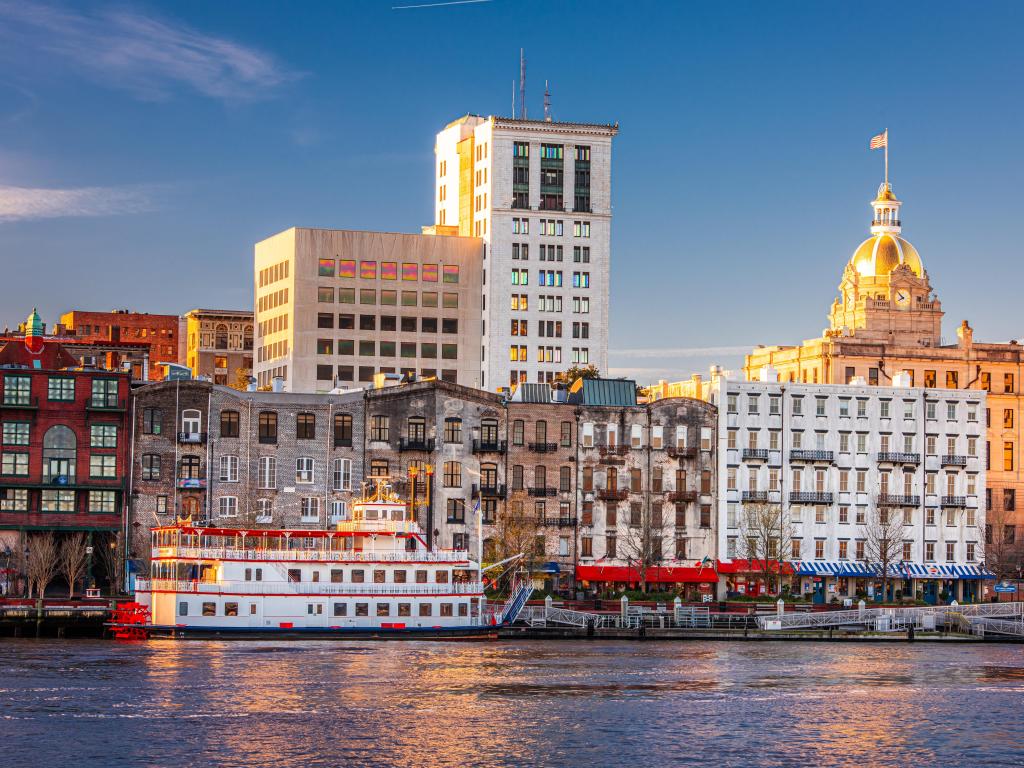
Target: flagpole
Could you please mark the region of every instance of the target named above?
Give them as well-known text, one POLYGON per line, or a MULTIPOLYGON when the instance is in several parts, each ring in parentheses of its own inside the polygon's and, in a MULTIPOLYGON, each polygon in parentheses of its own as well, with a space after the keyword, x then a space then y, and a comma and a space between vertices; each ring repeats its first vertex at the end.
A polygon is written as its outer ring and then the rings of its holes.
POLYGON ((885 184, 888 189, 888 166, 889 168, 888 159, 888 130, 886 127, 885 132, 885 161, 884 159, 885 167, 885 184))

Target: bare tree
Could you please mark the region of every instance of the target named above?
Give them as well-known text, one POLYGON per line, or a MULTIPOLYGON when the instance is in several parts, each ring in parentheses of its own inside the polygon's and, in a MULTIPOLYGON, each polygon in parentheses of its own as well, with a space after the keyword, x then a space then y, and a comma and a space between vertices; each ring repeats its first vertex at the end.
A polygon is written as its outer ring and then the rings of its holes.
POLYGON ((902 560, 904 526, 902 509, 880 506, 870 512, 862 531, 865 538, 865 557, 869 565, 875 568, 882 581, 883 597, 887 594, 891 567, 902 560))
POLYGON ((986 511, 984 542, 980 545, 984 566, 1000 580, 1019 574, 1024 562, 1024 541, 1017 534, 1017 529, 1013 524, 1012 513, 999 508, 986 511))
POLYGON ((85 533, 79 532, 67 536, 61 541, 58 554, 59 560, 59 572, 66 580, 68 584, 68 598, 74 597, 75 586, 85 571, 89 556, 86 550, 88 543, 88 538, 85 533))
POLYGON ((538 553, 537 540, 539 535, 544 535, 538 516, 524 514, 522 501, 509 503, 504 511, 499 513, 495 521, 491 535, 488 539, 484 559, 496 562, 518 554, 523 554, 525 563, 532 565, 538 556, 543 557, 543 551, 538 553))
POLYGON ((773 594, 778 594, 781 590, 781 573, 786 556, 793 548, 794 531, 788 511, 780 504, 764 503, 743 504, 741 512, 739 545, 742 557, 748 561, 753 574, 755 567, 760 566, 765 577, 769 590, 773 594))
POLYGON ((122 544, 122 537, 120 533, 112 533, 109 539, 101 545, 94 547, 94 552, 101 571, 108 580, 112 594, 119 591, 124 571, 124 548, 122 544))
POLYGON ((59 551, 56 539, 51 531, 31 535, 28 540, 28 553, 26 567, 29 583, 29 598, 34 591, 40 599, 44 596, 46 587, 58 572, 59 568, 59 551))
POLYGON ((630 507, 628 524, 623 536, 619 537, 618 551, 631 568, 637 568, 641 591, 647 593, 647 574, 650 569, 655 568, 665 561, 664 552, 665 539, 671 533, 661 504, 652 504, 632 503, 630 507))
POLYGON ((137 575, 148 578, 150 573, 152 556, 152 542, 150 529, 139 525, 132 533, 130 541, 131 543, 128 555, 135 566, 137 575))

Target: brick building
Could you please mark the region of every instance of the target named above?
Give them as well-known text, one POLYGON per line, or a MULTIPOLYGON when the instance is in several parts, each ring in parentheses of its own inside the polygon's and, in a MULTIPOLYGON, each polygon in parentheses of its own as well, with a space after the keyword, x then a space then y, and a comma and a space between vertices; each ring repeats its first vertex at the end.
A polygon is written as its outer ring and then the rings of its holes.
POLYGON ((78 361, 55 338, 42 336, 43 324, 34 310, 26 324, 24 337, 0 341, 0 417, 3 433, 0 448, 0 548, 21 548, 28 531, 87 531, 96 546, 104 546, 120 530, 128 467, 128 435, 126 414, 130 396, 128 374, 78 368, 78 361), (92 537, 101 533, 102 544, 92 537))
POLYGON ((236 383, 238 376, 251 376, 253 367, 253 312, 237 310, 193 309, 183 316, 184 356, 181 362, 191 370, 193 377, 204 377, 216 384, 229 385, 236 383))
MULTIPOLYGON (((144 353, 132 359, 135 379, 160 380, 164 375, 163 363, 178 363, 178 340, 179 318, 175 315, 149 314, 122 309, 109 312, 95 312, 76 310, 61 315, 58 333, 72 336, 83 350, 94 344, 99 345, 99 352, 92 352, 92 356, 118 353, 118 344, 125 343, 139 346, 144 353), (108 343, 116 346, 109 351, 102 350, 103 345, 108 343)), ((115 364, 103 367, 116 368, 115 364)))

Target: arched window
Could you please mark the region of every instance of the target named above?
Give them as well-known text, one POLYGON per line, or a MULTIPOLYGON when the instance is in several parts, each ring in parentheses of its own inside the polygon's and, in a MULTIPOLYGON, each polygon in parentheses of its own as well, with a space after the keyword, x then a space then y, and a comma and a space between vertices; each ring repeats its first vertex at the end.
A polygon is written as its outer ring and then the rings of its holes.
POLYGON ((536 465, 534 471, 534 488, 542 490, 546 487, 546 467, 542 465, 536 465))
POLYGON ((64 425, 54 425, 47 430, 43 438, 43 481, 49 483, 65 484, 74 483, 77 452, 77 441, 74 431, 64 425))
POLYGON ((252 326, 246 326, 244 330, 243 345, 243 349, 250 352, 253 348, 253 330, 252 326))
POLYGON ((485 419, 481 421, 481 434, 480 441, 483 445, 494 446, 498 443, 498 423, 497 419, 485 419))
POLYGON ((215 349, 224 350, 228 349, 228 328, 226 324, 219 324, 215 330, 215 349))
POLYGON ((498 468, 496 463, 482 463, 480 470, 481 472, 480 481, 482 489, 491 489, 496 488, 498 481, 498 468))
POLYGON ((202 430, 202 415, 200 411, 195 409, 187 409, 182 411, 182 433, 189 435, 198 435, 202 430))

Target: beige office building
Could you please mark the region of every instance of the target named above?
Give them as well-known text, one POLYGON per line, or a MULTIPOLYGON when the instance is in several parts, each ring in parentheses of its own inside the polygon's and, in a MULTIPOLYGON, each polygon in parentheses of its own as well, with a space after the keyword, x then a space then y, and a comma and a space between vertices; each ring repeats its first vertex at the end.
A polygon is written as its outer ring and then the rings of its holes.
POLYGON ((291 228, 255 244, 255 292, 256 344, 254 370, 259 387, 272 386, 274 378, 281 377, 288 392, 326 392, 335 387, 367 386, 378 372, 433 377, 471 387, 481 387, 481 320, 483 288, 483 242, 478 238, 300 228, 291 228))

